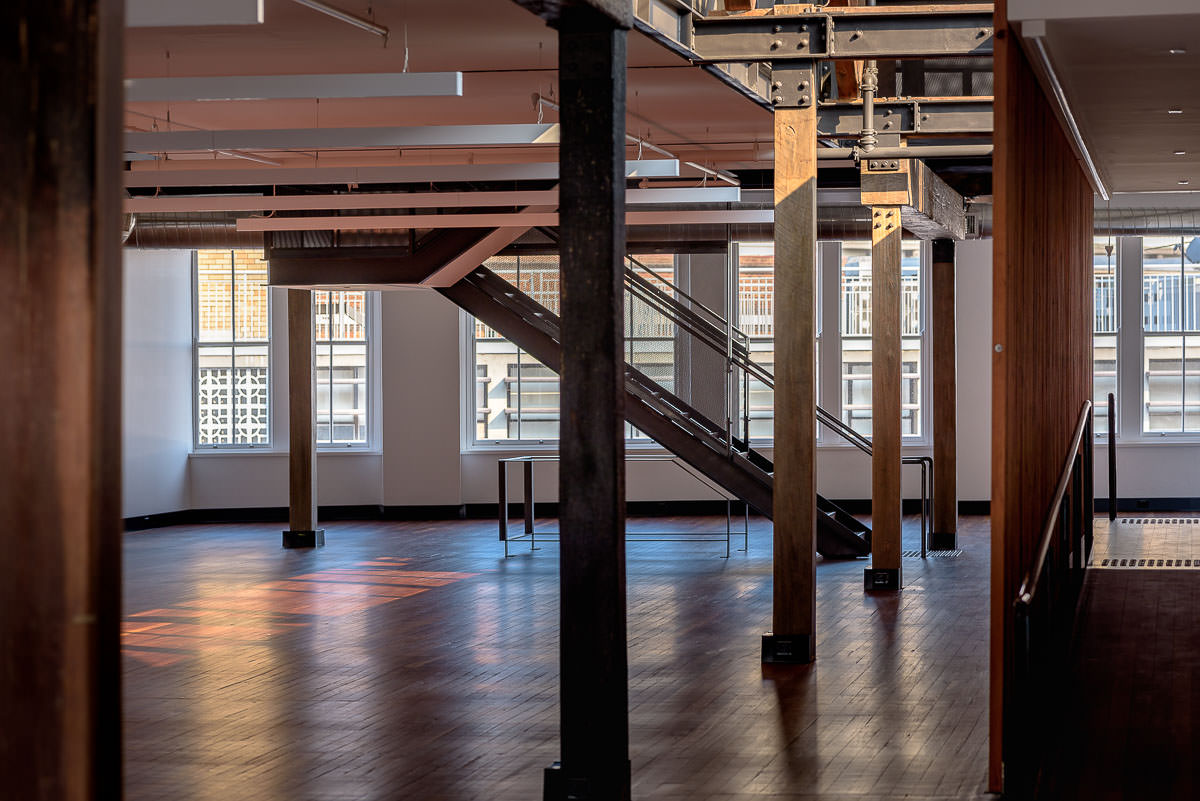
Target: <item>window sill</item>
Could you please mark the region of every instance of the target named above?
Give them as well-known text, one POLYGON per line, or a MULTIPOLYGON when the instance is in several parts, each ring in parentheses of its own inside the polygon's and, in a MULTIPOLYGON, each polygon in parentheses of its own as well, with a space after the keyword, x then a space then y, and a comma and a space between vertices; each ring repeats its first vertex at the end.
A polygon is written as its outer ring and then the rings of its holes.
MULTIPOLYGON (((259 449, 214 448, 212 449, 194 450, 189 453, 189 458, 199 458, 204 459, 230 456, 245 457, 288 457, 289 450, 263 448, 259 449)), ((338 456, 382 456, 382 449, 363 447, 349 448, 332 448, 318 447, 317 456, 333 455, 338 456)))
MULTIPOLYGON (((517 441, 501 442, 489 441, 470 445, 460 449, 460 455, 481 454, 503 456, 531 453, 545 454, 558 452, 558 440, 553 440, 542 443, 530 441, 523 442, 517 441)), ((642 454, 669 454, 667 450, 653 441, 637 440, 626 440, 626 452, 642 454)))
MULTIPOLYGON (((1187 437, 1177 435, 1164 437, 1144 436, 1136 438, 1117 438, 1116 443, 1118 449, 1126 448, 1171 446, 1200 447, 1200 434, 1187 437)), ((1102 435, 1095 437, 1095 446, 1100 447, 1107 447, 1109 440, 1107 436, 1102 435)))

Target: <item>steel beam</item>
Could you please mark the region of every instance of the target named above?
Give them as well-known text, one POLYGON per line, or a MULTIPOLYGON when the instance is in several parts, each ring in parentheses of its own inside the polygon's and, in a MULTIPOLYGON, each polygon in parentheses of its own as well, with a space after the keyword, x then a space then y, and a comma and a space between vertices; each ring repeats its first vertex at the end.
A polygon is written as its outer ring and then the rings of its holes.
POLYGON ((935 499, 933 506, 933 523, 930 547, 934 550, 954 550, 957 546, 957 375, 956 348, 955 242, 948 239, 935 239, 932 243, 931 287, 932 357, 932 411, 934 450, 934 477, 935 499))
POLYGON ((624 204, 626 33, 615 19, 592 9, 568 6, 557 20, 562 133, 560 193, 561 223, 561 414, 559 484, 560 510, 560 722, 561 768, 547 772, 546 799, 565 801, 569 798, 627 801, 630 797, 625 559, 623 277, 626 236, 624 204))
MULTIPOLYGON (((538 190, 455 192, 398 192, 376 193, 365 192, 317 195, 285 195, 257 196, 235 195, 168 196, 125 198, 123 211, 130 213, 289 211, 433 208, 437 209, 515 207, 537 204, 558 204, 558 189, 538 190)), ((675 187, 632 189, 627 191, 627 205, 700 203, 735 203, 740 201, 740 187, 675 187)))
MULTIPOLYGON (((122 614, 122 268, 120 246, 119 168, 124 25, 122 0, 85 0, 60 3, 14 0, 0 4, 0 30, 9 31, 0 53, 0 102, 0 221, 0 350, 5 356, 0 391, 0 502, 7 534, 0 574, 0 701, 0 797, 7 799, 123 799, 121 618, 122 614)), ((139 386, 145 403, 153 403, 155 387, 139 386)))
POLYGON ((992 53, 993 21, 994 8, 991 4, 847 7, 826 7, 819 13, 789 14, 747 14, 693 20, 693 45, 701 62, 774 62, 815 59, 881 59, 988 56, 992 53))
MULTIPOLYGON (((875 99, 876 125, 880 133, 918 134, 925 136, 990 136, 993 128, 992 97, 963 97, 959 98, 913 98, 875 99)), ((862 129, 862 104, 858 102, 821 103, 819 108, 818 133, 819 137, 856 137, 862 129)))
MULTIPOLYGON (((366 185, 392 183, 519 181, 556 180, 559 174, 559 164, 550 162, 521 162, 489 164, 454 164, 419 166, 374 166, 275 168, 135 170, 124 173, 124 186, 129 188, 208 187, 295 185, 366 185)), ((657 177, 679 177, 679 161, 674 159, 626 160, 626 178, 657 177)))

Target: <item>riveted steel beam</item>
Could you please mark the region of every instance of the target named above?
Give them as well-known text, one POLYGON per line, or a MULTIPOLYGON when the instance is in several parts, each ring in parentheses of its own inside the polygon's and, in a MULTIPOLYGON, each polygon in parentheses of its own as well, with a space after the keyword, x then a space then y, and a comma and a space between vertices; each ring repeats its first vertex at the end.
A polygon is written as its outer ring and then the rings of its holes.
MULTIPOLYGON (((968 136, 990 136, 993 128, 992 98, 988 97, 965 97, 961 98, 928 98, 876 99, 875 104, 876 126, 881 133, 968 136)), ((862 129, 862 104, 858 102, 821 103, 818 110, 818 135, 822 137, 856 137, 862 129)))
POLYGON ((701 62, 775 62, 800 59, 880 59, 985 56, 992 55, 993 8, 991 4, 846 7, 826 7, 819 13, 758 15, 749 14, 693 20, 693 46, 701 62))

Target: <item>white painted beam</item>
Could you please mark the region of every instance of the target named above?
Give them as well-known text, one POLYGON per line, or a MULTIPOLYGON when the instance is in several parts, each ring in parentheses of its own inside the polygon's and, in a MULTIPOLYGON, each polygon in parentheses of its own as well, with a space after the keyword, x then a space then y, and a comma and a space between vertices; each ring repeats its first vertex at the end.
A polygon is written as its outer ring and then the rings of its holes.
MULTIPOLYGON (((221 196, 173 197, 167 196, 126 198, 123 210, 127 213, 254 212, 261 211, 342 210, 389 208, 453 208, 527 206, 558 203, 558 189, 551 190, 405 193, 363 193, 328 195, 272 196, 221 196)), ((740 192, 738 187, 640 188, 626 190, 627 205, 726 203, 739 202, 740 192)))
POLYGON ((302 150, 425 147, 477 147, 540 144, 557 144, 559 140, 559 124, 519 124, 349 128, 142 132, 129 132, 124 135, 125 151, 137 153, 302 150))
POLYGON ((263 9, 263 0, 195 0, 125 0, 125 27, 158 27, 213 26, 260 24, 264 22, 263 9))
POLYGON ((436 72, 432 73, 382 73, 150 78, 125 79, 125 102, 170 102, 278 99, 462 96, 462 72, 436 72))
MULTIPOLYGON (((179 170, 157 169, 128 171, 124 173, 124 186, 132 188, 211 187, 293 185, 340 185, 353 186, 386 183, 410 183, 525 180, 557 180, 558 162, 520 162, 500 164, 462 164, 407 166, 382 166, 212 169, 199 167, 179 170)), ((627 160, 626 175, 630 178, 670 178, 680 176, 679 161, 674 159, 627 160)))
MULTIPOLYGON (((495 228, 551 226, 558 226, 558 214, 554 212, 519 212, 494 214, 436 214, 402 215, 243 218, 237 221, 237 231, 392 230, 450 228, 495 228)), ((626 213, 626 225, 659 225, 772 223, 774 218, 773 210, 757 210, 638 211, 626 213)))

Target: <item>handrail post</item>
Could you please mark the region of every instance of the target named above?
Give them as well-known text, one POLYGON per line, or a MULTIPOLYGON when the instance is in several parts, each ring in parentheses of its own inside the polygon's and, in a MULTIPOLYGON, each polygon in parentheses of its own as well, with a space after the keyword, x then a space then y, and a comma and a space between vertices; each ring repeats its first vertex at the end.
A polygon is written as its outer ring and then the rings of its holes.
POLYGON ((1108 484, 1109 498, 1108 513, 1110 521, 1115 521, 1117 517, 1116 463, 1115 422, 1115 393, 1108 393, 1108 484))

